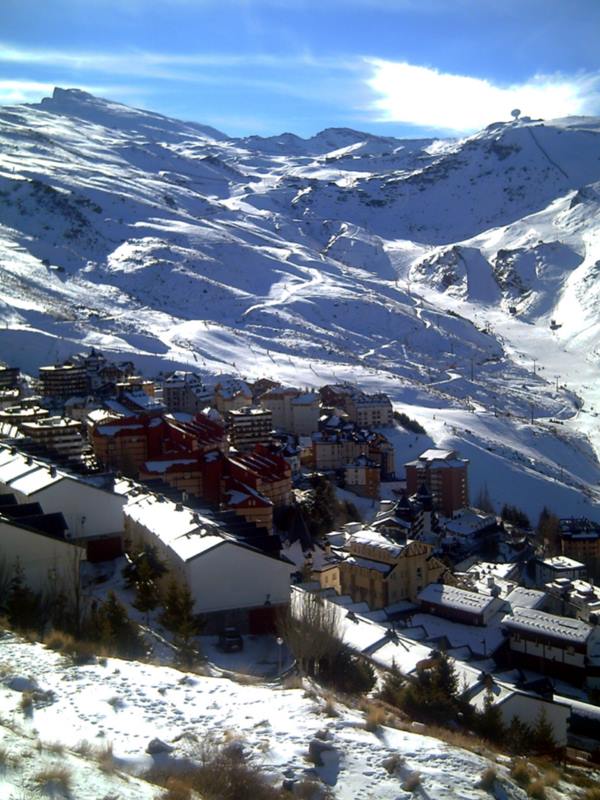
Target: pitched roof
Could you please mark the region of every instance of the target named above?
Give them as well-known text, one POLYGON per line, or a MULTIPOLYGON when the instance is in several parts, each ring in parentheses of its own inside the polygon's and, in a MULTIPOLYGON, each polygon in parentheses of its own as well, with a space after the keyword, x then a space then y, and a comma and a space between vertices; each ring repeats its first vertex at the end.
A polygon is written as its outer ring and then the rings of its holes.
POLYGON ((514 607, 512 616, 508 615, 503 620, 503 625, 510 630, 538 635, 544 635, 549 638, 577 644, 585 644, 593 629, 590 625, 580 620, 558 616, 530 608, 514 607))
POLYGON ((430 584, 422 590, 417 599, 423 602, 427 602, 453 609, 473 613, 482 613, 492 604, 499 604, 496 598, 461 589, 457 587, 444 584, 430 584))

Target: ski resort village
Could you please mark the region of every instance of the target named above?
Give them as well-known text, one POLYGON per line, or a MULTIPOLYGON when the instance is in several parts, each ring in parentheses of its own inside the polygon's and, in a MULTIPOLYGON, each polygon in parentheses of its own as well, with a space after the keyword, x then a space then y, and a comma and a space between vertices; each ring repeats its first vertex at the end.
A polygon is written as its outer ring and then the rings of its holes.
POLYGON ((600 120, 585 116, 543 120, 516 114, 463 138, 397 139, 333 127, 306 139, 292 135, 240 137, 112 102, 77 89, 56 89, 40 102, 0 108, 0 798, 74 800, 470 800, 598 800, 600 769, 600 120))
MULTIPOLYGON (((292 661, 309 675, 338 671, 325 679, 347 691, 373 688, 378 674, 388 694, 395 680, 416 681, 443 665, 455 675, 455 691, 481 726, 497 723, 487 736, 545 737, 553 752, 575 749, 591 755, 600 749, 600 709, 594 704, 600 693, 600 588, 600 525, 586 518, 561 517, 545 510, 534 524, 509 501, 495 514, 487 488, 469 498, 469 462, 456 451, 424 446, 428 435, 418 422, 396 411, 386 394, 369 394, 351 383, 329 384, 310 391, 263 378, 251 383, 224 374, 208 382, 195 372, 178 370, 150 378, 136 374, 132 362, 112 362, 94 348, 61 364, 42 366, 36 379, 26 379, 15 364, 1 368, 0 518, 5 609, 15 628, 55 629, 57 615, 76 613, 75 628, 97 624, 100 641, 127 656, 170 649, 172 662, 190 667, 204 663, 220 650, 215 666, 279 681, 293 673, 292 661), (393 446, 416 457, 399 465, 393 446), (323 646, 321 625, 334 640, 323 646), (121 628, 137 624, 138 630, 124 635, 121 628)), ((22 685, 10 678, 9 692, 22 685)))

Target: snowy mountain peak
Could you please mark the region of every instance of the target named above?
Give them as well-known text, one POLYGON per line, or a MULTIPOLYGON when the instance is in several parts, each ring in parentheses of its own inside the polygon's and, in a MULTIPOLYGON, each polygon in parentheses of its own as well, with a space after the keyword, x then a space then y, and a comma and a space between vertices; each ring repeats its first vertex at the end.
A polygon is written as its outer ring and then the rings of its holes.
POLYGON ((66 89, 55 86, 52 97, 43 98, 39 104, 31 104, 30 108, 42 110, 49 113, 83 119, 96 125, 147 134, 150 138, 177 135, 182 138, 192 135, 205 137, 219 141, 227 139, 225 134, 211 127, 192 122, 181 122, 153 112, 128 106, 96 96, 75 88, 66 89))

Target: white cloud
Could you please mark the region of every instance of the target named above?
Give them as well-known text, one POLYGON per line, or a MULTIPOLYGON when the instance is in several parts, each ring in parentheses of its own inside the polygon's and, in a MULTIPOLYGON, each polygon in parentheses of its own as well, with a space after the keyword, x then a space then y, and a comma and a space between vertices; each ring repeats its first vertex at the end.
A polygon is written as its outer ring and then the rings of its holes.
MULTIPOLYGON (((0 80, 0 105, 7 105, 39 102, 42 97, 51 95, 54 89, 61 82, 46 82, 23 79, 0 80)), ((78 84, 78 88, 89 93, 101 96, 109 94, 113 97, 133 102, 134 98, 140 97, 145 93, 145 89, 135 86, 129 86, 119 85, 113 86, 78 84)))
POLYGON ((0 104, 14 104, 26 102, 37 101, 41 96, 52 92, 53 88, 53 84, 42 82, 23 80, 0 80, 0 104))
POLYGON ((377 96, 371 108, 377 112, 379 121, 390 121, 460 132, 474 131, 494 121, 509 119, 511 110, 519 107, 523 114, 533 117, 551 118, 575 114, 596 114, 600 112, 600 73, 580 73, 574 76, 556 75, 538 75, 525 82, 504 87, 495 85, 488 80, 441 72, 432 68, 378 59, 365 59, 373 70, 366 83, 377 96))
MULTIPOLYGON (((204 52, 184 53, 157 52, 134 49, 119 52, 83 51, 63 51, 48 49, 27 49, 0 42, 0 62, 50 66, 119 74, 138 74, 150 77, 161 77, 160 69, 166 67, 174 70, 183 67, 245 68, 249 67, 282 68, 310 67, 319 69, 344 70, 360 69, 362 65, 357 63, 355 59, 336 57, 316 56, 310 52, 280 54, 274 53, 208 53, 204 52)), ((164 73, 168 77, 178 77, 178 73, 173 71, 164 73)))

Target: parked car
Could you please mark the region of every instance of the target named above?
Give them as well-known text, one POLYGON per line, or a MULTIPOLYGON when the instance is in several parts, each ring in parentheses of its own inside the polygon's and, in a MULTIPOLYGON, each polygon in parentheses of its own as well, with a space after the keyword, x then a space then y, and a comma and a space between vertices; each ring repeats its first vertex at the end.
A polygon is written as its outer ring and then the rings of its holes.
POLYGON ((243 640, 239 630, 235 627, 227 627, 219 634, 217 647, 224 652, 231 652, 243 650, 243 640))

